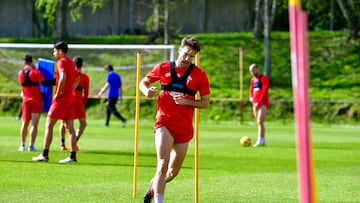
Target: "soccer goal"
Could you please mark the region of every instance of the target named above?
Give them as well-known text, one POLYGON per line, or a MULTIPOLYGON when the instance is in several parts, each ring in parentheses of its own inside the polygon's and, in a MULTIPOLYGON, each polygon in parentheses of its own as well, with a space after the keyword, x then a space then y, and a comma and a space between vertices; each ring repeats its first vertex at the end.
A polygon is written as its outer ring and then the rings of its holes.
MULTIPOLYGON (((158 63, 168 60, 175 60, 175 45, 146 45, 124 44, 119 45, 113 44, 69 44, 69 50, 67 54, 69 58, 73 58, 75 56, 81 56, 84 60, 83 72, 87 74, 91 80, 90 91, 90 95, 95 95, 104 84, 106 77, 106 73, 103 68, 107 64, 111 64, 118 73, 122 76, 123 84, 124 84, 123 88, 131 90, 135 90, 136 66, 136 56, 139 51, 142 55, 142 69, 149 69, 153 67, 158 63)), ((0 61, 2 65, 0 67, 0 74, 4 75, 11 82, 18 83, 17 74, 23 67, 23 63, 22 59, 25 54, 32 54, 35 65, 37 65, 39 57, 40 58, 55 60, 52 54, 54 44, 0 43, 0 61)), ((19 92, 20 86, 13 85, 16 90, 5 89, 5 90, 0 89, 0 93, 19 92)), ((148 71, 143 71, 144 74, 148 71)))

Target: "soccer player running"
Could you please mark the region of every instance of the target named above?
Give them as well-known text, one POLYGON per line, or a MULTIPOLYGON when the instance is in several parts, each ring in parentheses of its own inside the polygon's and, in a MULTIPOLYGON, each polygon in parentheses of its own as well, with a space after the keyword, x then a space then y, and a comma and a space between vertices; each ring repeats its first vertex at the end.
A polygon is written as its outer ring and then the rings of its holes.
POLYGON ((40 90, 39 83, 44 81, 45 79, 41 72, 34 66, 33 61, 31 55, 25 55, 23 59, 24 65, 23 70, 19 71, 18 76, 19 81, 22 86, 22 125, 20 131, 21 144, 17 151, 24 151, 25 149, 26 138, 28 131, 28 127, 31 120, 30 137, 30 141, 28 151, 36 151, 34 145, 36 138, 38 130, 38 125, 40 117, 40 113, 42 112, 42 98, 40 90))
POLYGON ((268 90, 270 85, 269 80, 267 76, 260 73, 260 69, 257 64, 252 64, 249 66, 249 70, 252 76, 250 83, 250 90, 249 95, 250 95, 249 99, 252 104, 253 110, 253 114, 256 120, 258 127, 258 133, 257 142, 252 146, 254 147, 265 146, 265 128, 264 123, 266 112, 270 105, 269 102, 268 90))
POLYGON ((50 145, 52 141, 53 135, 53 130, 54 126, 59 119, 63 121, 67 130, 69 135, 70 147, 70 156, 64 159, 59 161, 59 163, 72 163, 77 162, 75 146, 76 146, 76 139, 75 132, 73 124, 75 103, 75 99, 72 93, 74 89, 77 85, 79 81, 79 78, 75 68, 75 65, 72 60, 67 57, 68 46, 65 42, 61 41, 54 45, 53 54, 57 61, 56 82, 55 94, 54 94, 52 103, 49 110, 47 118, 44 137, 43 152, 39 156, 31 158, 34 161, 40 161, 47 162, 49 159, 49 151, 50 145))
MULTIPOLYGON (((75 114, 74 119, 78 119, 79 123, 79 127, 76 131, 76 151, 79 151, 79 148, 77 144, 86 127, 87 123, 86 122, 86 116, 85 105, 88 99, 89 91, 89 85, 90 81, 88 76, 84 73, 81 72, 82 67, 83 65, 83 61, 82 57, 76 55, 73 59, 74 64, 75 62, 77 72, 80 80, 78 85, 74 91, 73 92, 73 93, 75 97, 75 114)), ((63 121, 60 126, 61 148, 61 150, 67 150, 67 148, 65 144, 65 135, 66 131, 65 126, 63 121)))
POLYGON ((166 183, 175 178, 178 174, 184 160, 188 147, 189 142, 193 137, 194 131, 192 122, 193 120, 194 108, 206 108, 209 106, 210 94, 210 87, 208 78, 205 71, 191 63, 195 56, 200 50, 200 45, 197 39, 190 36, 188 36, 182 39, 181 44, 178 50, 178 59, 174 62, 163 62, 155 66, 140 82, 140 89, 147 98, 153 98, 157 91, 156 87, 150 85, 159 80, 161 85, 161 90, 159 94, 156 121, 154 127, 155 146, 157 155, 157 165, 155 175, 151 181, 150 186, 144 197, 144 202, 151 202, 152 197, 158 203, 163 202, 166 183), (200 91, 200 99, 195 100, 195 93, 200 91))

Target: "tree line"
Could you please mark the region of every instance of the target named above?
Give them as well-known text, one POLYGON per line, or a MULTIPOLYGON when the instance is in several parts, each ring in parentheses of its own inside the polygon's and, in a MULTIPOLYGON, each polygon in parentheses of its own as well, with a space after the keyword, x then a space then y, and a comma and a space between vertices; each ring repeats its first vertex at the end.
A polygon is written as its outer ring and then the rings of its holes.
MULTIPOLYGON (((307 12, 309 21, 309 30, 348 30, 348 41, 350 42, 360 38, 360 0, 302 0, 302 8, 307 12)), ((265 74, 271 78, 271 31, 289 31, 288 12, 288 0, 255 0, 253 8, 253 36, 264 40, 264 54, 265 52, 264 66, 265 74)), ((40 12, 42 18, 45 22, 42 31, 46 35, 54 35, 55 32, 58 39, 66 39, 69 35, 67 29, 67 18, 69 14, 73 22, 82 18, 82 8, 89 7, 94 12, 104 6, 105 0, 33 0, 35 8, 40 12)), ((153 10, 152 14, 149 18, 147 23, 148 37, 145 43, 150 43, 158 38, 162 38, 165 45, 168 44, 171 33, 169 33, 169 13, 176 8, 176 1, 164 0, 151 0, 153 10)), ((135 5, 138 0, 131 0, 129 5, 135 5)), ((207 0, 199 0, 203 6, 207 0)))
MULTIPOLYGON (((354 40, 360 38, 360 0, 302 0, 302 8, 307 11, 309 18, 309 30, 349 30, 348 40, 354 40)), ((39 28, 45 36, 50 36, 59 35, 55 37, 62 38, 69 37, 67 30, 67 17, 70 16, 73 23, 82 18, 83 8, 91 8, 93 13, 102 8, 107 0, 32 0, 34 6, 47 26, 43 28, 39 28)), ((261 38, 267 35, 273 30, 275 31, 288 30, 288 22, 283 20, 288 17, 288 0, 255 0, 253 8, 253 30, 255 38, 261 38)), ((169 13, 176 8, 176 2, 168 0, 152 0, 153 15, 149 17, 148 28, 149 35, 153 35, 153 37, 164 37, 165 42, 170 33, 168 33, 169 13)), ((132 0, 129 3, 134 5, 139 0, 132 0)), ((204 4, 207 0, 200 0, 204 4)))

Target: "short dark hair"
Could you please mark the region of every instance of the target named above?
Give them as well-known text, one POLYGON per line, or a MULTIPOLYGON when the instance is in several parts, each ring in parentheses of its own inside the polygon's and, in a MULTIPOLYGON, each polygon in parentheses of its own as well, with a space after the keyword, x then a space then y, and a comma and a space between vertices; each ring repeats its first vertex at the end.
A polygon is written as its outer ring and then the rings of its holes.
POLYGON ((28 64, 33 62, 32 57, 31 55, 27 54, 23 57, 23 60, 28 64))
POLYGON ((60 41, 58 42, 54 45, 55 50, 56 49, 61 50, 65 53, 67 53, 68 49, 68 47, 67 43, 63 41, 60 41))
POLYGON ((183 38, 181 42, 181 47, 188 46, 192 49, 196 51, 197 52, 201 51, 200 50, 200 44, 198 40, 194 37, 190 36, 186 36, 188 37, 183 38))
POLYGON ((83 58, 82 60, 81 56, 75 56, 73 59, 73 61, 75 64, 77 68, 81 68, 83 64, 83 58))
POLYGON ((105 69, 109 71, 113 71, 113 66, 109 64, 105 66, 105 69))

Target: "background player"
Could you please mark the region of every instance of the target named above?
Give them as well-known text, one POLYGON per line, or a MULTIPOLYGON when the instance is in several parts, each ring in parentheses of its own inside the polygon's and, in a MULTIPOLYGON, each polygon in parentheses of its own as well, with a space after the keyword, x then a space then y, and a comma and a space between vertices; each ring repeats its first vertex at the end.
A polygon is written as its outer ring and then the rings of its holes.
POLYGON ((75 132, 73 124, 75 103, 75 99, 72 93, 75 87, 77 86, 79 78, 75 68, 75 65, 72 60, 67 57, 68 46, 65 42, 61 41, 54 45, 53 54, 57 61, 56 81, 56 85, 55 92, 52 103, 50 107, 49 112, 47 118, 44 139, 43 152, 39 156, 31 158, 34 161, 43 161, 47 162, 49 159, 49 151, 50 145, 52 141, 53 135, 53 129, 58 119, 63 120, 69 135, 70 144, 70 156, 64 159, 59 161, 59 163, 72 163, 77 162, 76 155, 75 144, 76 146, 76 139, 75 132))
POLYGON ((113 114, 122 121, 122 127, 125 127, 126 123, 126 119, 120 114, 116 108, 116 104, 119 98, 122 99, 122 83, 120 75, 115 72, 112 65, 107 65, 106 64, 105 69, 107 72, 107 77, 105 85, 102 87, 97 96, 101 96, 107 89, 108 91, 108 95, 107 93, 108 98, 106 110, 106 121, 104 125, 106 127, 110 126, 109 125, 111 114, 113 114))
MULTIPOLYGON (((75 96, 75 115, 74 119, 78 119, 79 121, 79 127, 76 131, 76 143, 78 142, 85 129, 86 125, 86 116, 85 105, 88 99, 89 91, 89 85, 90 81, 88 76, 85 74, 81 72, 82 67, 83 65, 83 61, 82 57, 78 56, 77 56, 73 58, 73 62, 75 63, 76 68, 78 72, 79 78, 80 80, 78 85, 75 89, 73 93, 75 96)), ((61 145, 61 149, 63 150, 67 150, 67 148, 65 144, 65 134, 66 130, 63 121, 60 126, 61 145)), ((76 147, 76 151, 79 151, 79 148, 77 144, 76 147)))
POLYGON ((261 146, 265 146, 265 128, 264 123, 266 112, 270 105, 269 106, 268 89, 270 84, 269 81, 268 77, 266 75, 260 74, 260 70, 257 64, 252 64, 249 66, 249 70, 252 76, 250 83, 250 91, 249 93, 250 97, 249 99, 252 104, 253 110, 253 114, 256 120, 258 127, 258 135, 257 142, 252 146, 256 147, 261 146))
POLYGON ((45 79, 41 72, 37 69, 33 63, 32 56, 30 55, 25 55, 23 59, 24 65, 23 70, 19 71, 18 76, 19 81, 22 86, 22 123, 20 131, 21 144, 17 151, 25 151, 26 138, 28 131, 28 127, 31 120, 30 136, 30 140, 29 144, 28 151, 36 151, 34 145, 36 138, 38 130, 38 125, 40 117, 40 113, 42 112, 42 98, 39 83, 44 81, 45 79))

